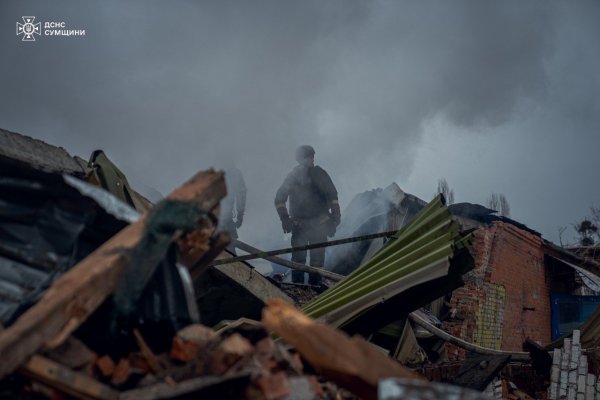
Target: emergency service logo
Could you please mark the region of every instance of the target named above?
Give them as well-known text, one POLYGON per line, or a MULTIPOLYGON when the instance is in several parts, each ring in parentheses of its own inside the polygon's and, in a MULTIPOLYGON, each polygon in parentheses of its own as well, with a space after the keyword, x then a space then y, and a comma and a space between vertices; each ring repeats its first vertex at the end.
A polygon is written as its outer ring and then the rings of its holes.
POLYGON ((17 22, 16 25, 16 35, 18 36, 22 35, 22 41, 30 41, 28 42, 36 41, 35 35, 46 37, 51 36, 59 37, 82 36, 86 35, 85 29, 72 29, 63 21, 51 21, 35 22, 36 18, 35 16, 22 16, 23 23, 17 22))
POLYGON ((23 23, 16 22, 16 36, 23 35, 22 41, 36 41, 34 34, 41 35, 41 23, 35 23, 35 16, 22 16, 23 23))

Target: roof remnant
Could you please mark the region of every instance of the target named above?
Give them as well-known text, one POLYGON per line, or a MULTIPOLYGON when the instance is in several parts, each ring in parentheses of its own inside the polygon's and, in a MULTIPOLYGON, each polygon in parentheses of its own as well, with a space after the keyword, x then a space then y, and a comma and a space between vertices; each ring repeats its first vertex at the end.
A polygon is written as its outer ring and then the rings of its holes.
POLYGON ((37 301, 45 289, 61 274, 123 228, 127 224, 118 216, 116 217, 98 204, 95 198, 83 196, 68 183, 63 175, 7 166, 2 169, 0 183, 0 322, 8 326, 31 305, 37 301))
MULTIPOLYGON (((458 227, 444 203, 442 196, 438 196, 421 211, 410 224, 401 229, 396 235, 381 251, 338 284, 304 306, 302 310, 311 317, 320 319, 334 326, 340 326, 373 306, 386 302, 407 289, 447 276, 450 270, 451 262, 460 251, 465 250, 470 236, 464 236, 459 232, 458 227)), ((458 278, 468 269, 472 268, 472 258, 468 257, 471 261, 460 260, 463 267, 458 274, 458 278)), ((445 292, 433 294, 437 297, 445 292)))
MULTIPOLYGON (((202 323, 209 326, 214 326, 223 320, 233 320, 243 317, 255 319, 260 319, 260 314, 264 305, 268 300, 278 298, 290 304, 294 301, 281 290, 249 265, 241 262, 220 265, 207 269, 205 273, 195 280, 195 285, 202 323)), ((216 258, 218 259, 234 257, 225 250, 216 258)))
POLYGON ((1 129, 0 130, 0 163, 5 163, 30 167, 47 172, 62 173, 67 173, 82 176, 86 173, 81 165, 73 158, 63 148, 50 145, 42 141, 1 129))
MULTIPOLYGON (((40 347, 57 336, 66 339, 114 290, 127 260, 125 249, 133 249, 139 242, 143 233, 144 217, 135 223, 131 224, 53 283, 42 299, 19 318, 16 322, 0 333, 0 353, 3 361, 0 367, 0 378, 12 371, 40 347)), ((210 171, 198 174, 169 196, 169 200, 190 201, 196 202, 202 209, 213 210, 225 193, 223 174, 210 171)))
POLYGON ((600 262, 587 258, 582 257, 578 254, 556 245, 546 240, 543 243, 543 249, 545 254, 552 256, 564 262, 567 262, 575 265, 597 276, 600 276, 600 262))

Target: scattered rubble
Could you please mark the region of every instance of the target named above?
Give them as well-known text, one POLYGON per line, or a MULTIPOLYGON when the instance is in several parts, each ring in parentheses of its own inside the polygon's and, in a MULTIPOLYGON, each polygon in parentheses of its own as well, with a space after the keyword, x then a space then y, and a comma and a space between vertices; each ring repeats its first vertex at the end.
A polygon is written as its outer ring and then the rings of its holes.
MULTIPOLYGON (((562 299, 594 302, 599 259, 559 248, 518 222, 495 216, 493 210, 467 203, 446 207, 442 195, 427 204, 394 185, 359 195, 351 205, 354 211, 340 227, 350 236, 394 229, 394 237, 341 246, 331 253, 333 271, 320 271, 326 285, 317 288, 264 277, 243 261, 224 263, 235 255, 226 250, 231 237, 218 229, 219 204, 226 192, 223 174, 212 170, 199 173, 155 206, 130 187, 125 176, 101 150, 93 153, 89 162, 70 156, 62 149, 0 129, 0 393, 0 398, 164 399, 179 398, 302 399, 498 398, 600 399, 598 335, 600 308, 578 319, 554 323, 554 308, 562 299)), ((267 259, 290 268, 308 269, 271 255, 267 259)), ((233 243, 248 252, 261 252, 239 240, 233 243)))

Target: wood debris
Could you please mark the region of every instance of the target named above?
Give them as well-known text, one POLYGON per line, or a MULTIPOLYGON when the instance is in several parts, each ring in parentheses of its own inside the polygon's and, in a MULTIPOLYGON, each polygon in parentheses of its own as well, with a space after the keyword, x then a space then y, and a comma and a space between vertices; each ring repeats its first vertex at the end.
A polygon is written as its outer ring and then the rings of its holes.
POLYGON ((321 374, 365 399, 377 399, 377 384, 380 379, 393 377, 406 378, 417 378, 415 374, 389 358, 359 336, 350 337, 344 333, 324 324, 314 321, 293 307, 281 301, 271 300, 263 312, 263 322, 266 328, 280 336, 284 340, 295 347, 302 356, 321 374))

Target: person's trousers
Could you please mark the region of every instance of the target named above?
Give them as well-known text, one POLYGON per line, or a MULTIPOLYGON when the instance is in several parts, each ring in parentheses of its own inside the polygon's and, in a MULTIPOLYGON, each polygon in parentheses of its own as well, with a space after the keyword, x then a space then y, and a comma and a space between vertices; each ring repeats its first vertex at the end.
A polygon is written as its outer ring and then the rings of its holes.
MULTIPOLYGON (((300 221, 292 231, 291 246, 296 247, 311 244, 319 243, 327 241, 327 236, 324 227, 316 223, 307 223, 307 221, 300 221)), ((325 248, 319 248, 310 250, 309 257, 309 265, 314 267, 323 268, 325 259, 325 248)), ((292 261, 302 264, 306 264, 307 250, 302 251, 297 251, 292 253, 292 261)), ((292 281, 296 283, 304 283, 304 271, 292 270, 292 281)), ((314 285, 320 284, 321 280, 321 276, 313 273, 309 273, 309 284, 314 285)))

